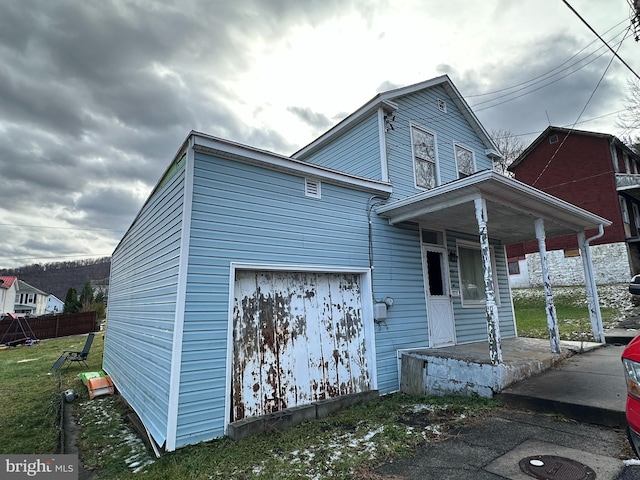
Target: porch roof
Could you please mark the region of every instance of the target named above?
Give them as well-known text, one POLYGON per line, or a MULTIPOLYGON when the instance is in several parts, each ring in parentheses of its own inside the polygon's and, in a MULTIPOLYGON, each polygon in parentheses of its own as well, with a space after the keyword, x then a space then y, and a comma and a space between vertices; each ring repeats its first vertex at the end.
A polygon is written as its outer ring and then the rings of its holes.
POLYGON ((390 202, 377 208, 376 213, 393 224, 407 221, 414 222, 423 222, 433 229, 445 229, 472 234, 478 234, 478 225, 475 219, 474 199, 484 199, 487 205, 488 231, 490 237, 499 239, 506 244, 536 239, 534 220, 540 218, 544 220, 546 237, 550 238, 611 225, 610 221, 567 202, 511 178, 486 170, 462 179, 454 181, 400 200, 390 202))

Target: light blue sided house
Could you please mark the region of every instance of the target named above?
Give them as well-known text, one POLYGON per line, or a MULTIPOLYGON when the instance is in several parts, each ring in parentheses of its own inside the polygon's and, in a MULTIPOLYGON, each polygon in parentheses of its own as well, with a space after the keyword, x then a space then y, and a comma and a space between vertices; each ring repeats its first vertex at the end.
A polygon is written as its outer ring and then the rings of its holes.
POLYGON ((237 422, 334 398, 366 392, 388 393, 399 390, 400 353, 484 341, 490 365, 502 364, 501 339, 516 336, 503 244, 570 233, 584 235, 585 230, 608 225, 608 221, 492 171, 492 159, 499 154, 492 140, 446 75, 422 83, 379 94, 311 144, 287 157, 192 131, 113 254, 103 366, 122 395, 139 416, 155 443, 166 451, 224 435, 237 422))

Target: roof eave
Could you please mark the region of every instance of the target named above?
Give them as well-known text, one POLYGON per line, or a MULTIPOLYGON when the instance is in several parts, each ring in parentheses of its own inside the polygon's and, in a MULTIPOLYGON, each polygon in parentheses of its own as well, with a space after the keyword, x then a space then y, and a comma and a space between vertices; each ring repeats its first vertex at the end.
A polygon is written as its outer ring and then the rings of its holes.
POLYGON ((339 185, 380 195, 387 196, 392 193, 392 187, 390 183, 347 174, 336 170, 311 164, 300 160, 251 147, 197 132, 192 132, 194 142, 193 147, 195 151, 226 157, 244 163, 251 164, 304 177, 308 177, 334 184, 339 185))

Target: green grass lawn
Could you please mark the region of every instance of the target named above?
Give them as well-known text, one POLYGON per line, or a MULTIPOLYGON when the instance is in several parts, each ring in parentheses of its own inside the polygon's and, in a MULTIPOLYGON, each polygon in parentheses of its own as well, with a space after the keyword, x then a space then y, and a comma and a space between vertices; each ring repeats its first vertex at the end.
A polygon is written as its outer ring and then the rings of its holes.
MULTIPOLYGON (((558 328, 561 340, 580 340, 593 341, 590 319, 585 294, 578 289, 566 289, 558 288, 558 293, 554 292, 554 303, 558 320, 558 328)), ((544 293, 541 288, 534 290, 529 289, 522 291, 514 290, 514 309, 516 317, 518 336, 538 338, 549 338, 544 293)), ((619 317, 620 311, 616 308, 600 307, 604 325, 619 317)))
MULTIPOLYGON (((87 371, 83 367, 75 365, 59 374, 51 372, 50 368, 63 350, 82 350, 87 336, 76 336, 62 339, 45 340, 31 347, 21 346, 0 351, 0 426, 0 452, 7 453, 38 454, 55 452, 58 447, 58 414, 61 404, 61 392, 68 388, 78 388, 79 381, 74 377, 81 371, 87 371)), ((102 359, 103 335, 96 335, 87 364, 93 369, 100 369, 102 359)))
POLYGON ((237 442, 224 438, 185 447, 156 459, 147 449, 128 421, 126 407, 118 395, 89 399, 87 390, 77 376, 80 372, 100 370, 103 350, 103 337, 100 333, 95 339, 88 359, 89 369, 75 364, 59 373, 50 373, 50 368, 63 350, 81 350, 87 336, 46 340, 35 346, 0 350, 0 426, 0 454, 38 454, 58 452, 59 414, 62 403, 62 391, 72 387, 81 396, 73 404, 76 421, 80 426, 78 445, 82 462, 95 479, 141 479, 148 480, 183 479, 258 479, 336 478, 371 479, 371 469, 380 463, 414 453, 419 445, 445 438, 462 425, 496 408, 496 401, 474 397, 411 397, 400 394, 386 395, 366 404, 357 405, 324 419, 306 422, 290 429, 257 435, 237 442))
MULTIPOLYGON (((224 438, 182 448, 158 459, 145 449, 143 442, 128 422, 126 406, 117 395, 89 400, 88 392, 77 376, 80 372, 100 370, 104 343, 103 334, 97 334, 88 359, 88 368, 75 364, 59 373, 51 372, 50 368, 63 350, 82 350, 86 336, 46 340, 37 345, 0 350, 0 454, 38 454, 58 452, 60 409, 62 405, 62 391, 73 387, 81 396, 73 404, 76 421, 81 427, 78 443, 81 461, 96 479, 142 479, 147 480, 236 478, 241 479, 334 478, 375 479, 370 469, 382 462, 412 454, 418 446, 445 438, 462 425, 496 408, 496 402, 475 397, 411 397, 400 394, 387 395, 365 405, 357 405, 324 419, 306 422, 288 430, 258 435, 236 442, 224 438)), ((590 334, 590 321, 583 294, 560 290, 555 296, 561 339, 583 339, 582 333, 590 334)), ((514 303, 519 335, 548 339, 544 297, 540 291, 514 292, 514 303)), ((605 323, 620 313, 617 308, 602 308, 605 323)))

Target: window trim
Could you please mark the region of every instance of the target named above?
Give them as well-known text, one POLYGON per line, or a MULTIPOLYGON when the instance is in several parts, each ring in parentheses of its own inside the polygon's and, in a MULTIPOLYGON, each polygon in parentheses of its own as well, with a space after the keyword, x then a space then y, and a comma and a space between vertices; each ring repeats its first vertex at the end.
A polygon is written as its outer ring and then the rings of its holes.
POLYGON ((410 132, 410 137, 412 160, 414 187, 422 191, 428 191, 432 189, 418 186, 416 172, 416 154, 414 146, 414 129, 433 136, 434 142, 434 179, 435 183, 434 188, 440 185, 440 174, 437 135, 436 133, 413 122, 409 122, 410 132))
MULTIPOLYGON (((465 300, 463 293, 461 273, 462 273, 460 252, 459 251, 460 247, 474 250, 481 251, 481 246, 477 243, 460 240, 456 240, 457 266, 458 285, 460 286, 460 300, 462 308, 485 308, 486 304, 486 296, 483 296, 480 300, 474 301, 465 300)), ((500 295, 500 290, 498 280, 498 274, 496 266, 495 251, 495 246, 490 245, 493 282, 494 282, 494 292, 495 304, 499 307, 501 306, 500 295)), ((484 279, 483 277, 482 291, 484 292, 484 279)))
POLYGON ((640 236, 640 208, 638 204, 636 203, 632 203, 632 211, 634 219, 635 226, 638 233, 638 236, 640 236))
POLYGON ((458 179, 465 178, 460 176, 460 170, 458 166, 458 162, 457 149, 459 148, 470 152, 472 156, 472 160, 473 170, 470 176, 478 171, 477 166, 475 152, 473 149, 462 143, 454 141, 453 143, 454 149, 454 160, 456 168, 456 174, 458 179))

